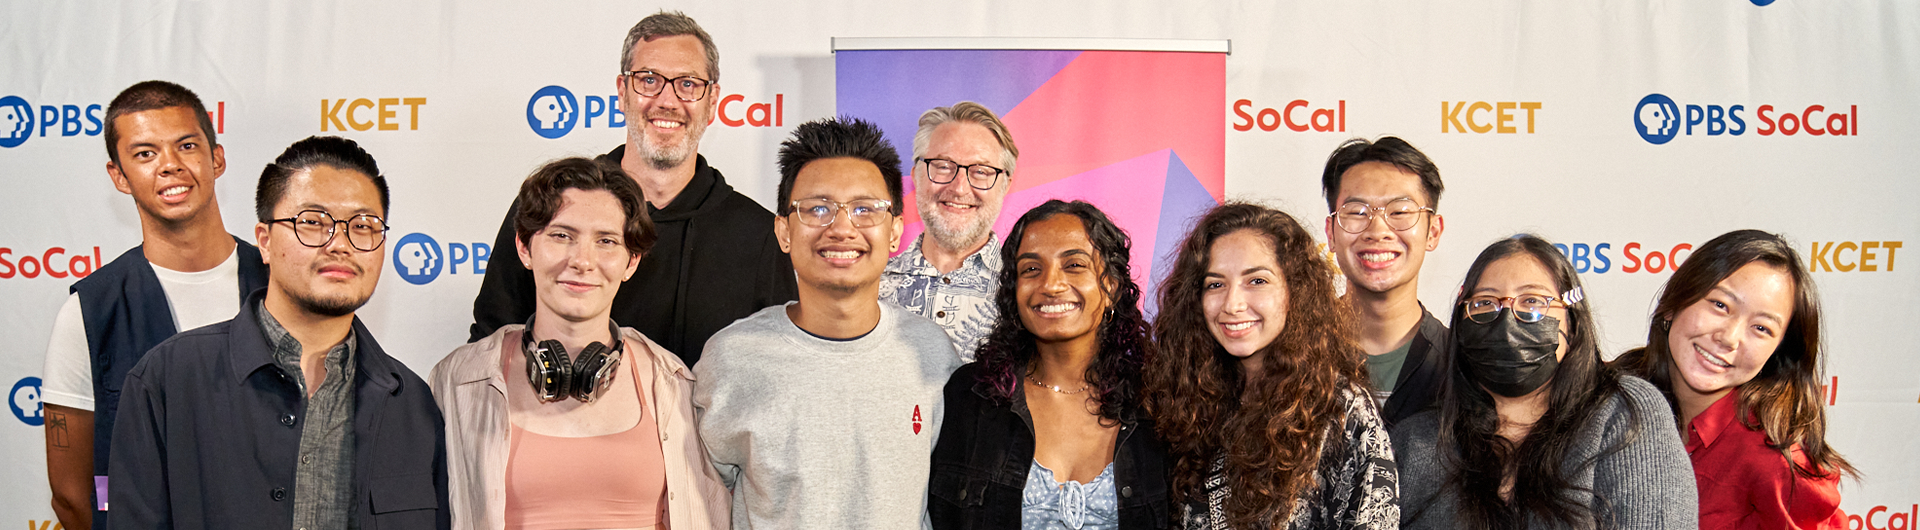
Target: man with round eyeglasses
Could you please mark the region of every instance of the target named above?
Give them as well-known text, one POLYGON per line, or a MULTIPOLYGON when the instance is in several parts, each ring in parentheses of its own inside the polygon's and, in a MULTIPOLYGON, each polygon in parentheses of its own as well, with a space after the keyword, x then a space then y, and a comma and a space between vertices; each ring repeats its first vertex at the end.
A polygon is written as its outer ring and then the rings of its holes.
POLYGON ((946 329, 963 361, 970 362, 998 316, 993 301, 1001 267, 1000 246, 992 230, 1011 187, 1018 151, 1008 128, 989 108, 969 100, 928 110, 920 118, 914 140, 914 201, 926 230, 887 265, 880 292, 882 298, 937 322, 946 329))
MULTIPOLYGON (((639 331, 680 355, 688 366, 696 364, 706 341, 721 328, 760 309, 795 299, 795 278, 771 231, 773 213, 736 191, 697 149, 721 97, 717 50, 712 38, 693 19, 678 12, 662 11, 643 19, 628 31, 615 80, 619 110, 625 115, 626 142, 598 158, 619 167, 640 186, 647 200, 646 212, 658 230, 659 239, 639 265, 632 279, 622 284, 614 299, 612 319, 639 331)), ((505 325, 523 323, 535 311, 534 276, 513 252, 493 253, 474 304, 469 342, 479 340, 505 325)), ((502 221, 493 249, 514 249, 516 203, 502 221)))
POLYGON ((338 137, 311 137, 292 144, 265 168, 257 186, 255 239, 269 268, 266 286, 249 294, 232 319, 183 333, 158 344, 126 374, 113 436, 116 454, 110 465, 110 528, 448 528, 450 524, 444 427, 439 409, 424 380, 384 350, 356 313, 374 293, 383 268, 390 197, 386 181, 373 157, 351 140, 338 137))
POLYGON ((1444 379, 1441 355, 1448 338, 1448 328, 1425 309, 1418 299, 1418 278, 1426 253, 1437 249, 1445 224, 1437 209, 1443 185, 1436 165, 1424 154, 1399 137, 1385 136, 1373 141, 1355 138, 1342 144, 1329 157, 1322 175, 1322 187, 1330 210, 1324 226, 1329 250, 1347 281, 1343 299, 1355 312, 1359 345, 1367 354, 1367 366, 1384 419, 1389 426, 1432 404, 1444 379))

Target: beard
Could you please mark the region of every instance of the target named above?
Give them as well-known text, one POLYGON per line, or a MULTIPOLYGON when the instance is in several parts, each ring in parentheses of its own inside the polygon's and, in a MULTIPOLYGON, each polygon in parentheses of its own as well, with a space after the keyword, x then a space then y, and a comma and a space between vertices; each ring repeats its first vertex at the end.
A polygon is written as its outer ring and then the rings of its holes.
POLYGON ((685 119, 682 130, 675 133, 666 140, 657 140, 645 130, 648 120, 630 121, 627 124, 628 143, 639 148, 638 154, 652 167, 657 170, 665 170, 678 167, 696 154, 698 144, 707 125, 704 121, 694 119, 689 112, 687 116, 661 116, 676 119, 685 119))
POLYGON ((989 206, 983 203, 975 208, 975 215, 971 221, 948 218, 938 210, 938 198, 927 194, 916 194, 916 205, 921 214, 925 230, 941 248, 952 250, 964 250, 980 244, 988 237, 999 214, 999 205, 989 206))
POLYGON ((370 296, 356 298, 351 295, 325 296, 317 296, 310 293, 296 294, 288 292, 290 300, 306 312, 329 317, 337 317, 351 315, 369 300, 370 296))

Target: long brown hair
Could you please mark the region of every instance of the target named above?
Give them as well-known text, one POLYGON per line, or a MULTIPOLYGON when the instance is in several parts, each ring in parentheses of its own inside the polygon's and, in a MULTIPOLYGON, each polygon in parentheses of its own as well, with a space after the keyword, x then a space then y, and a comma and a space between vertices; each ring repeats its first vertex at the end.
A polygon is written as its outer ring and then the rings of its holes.
POLYGON ((1231 496, 1226 505, 1230 526, 1238 528, 1270 528, 1288 521, 1296 498, 1316 488, 1316 470, 1323 442, 1331 428, 1345 421, 1346 388, 1365 388, 1361 349, 1354 343, 1351 319, 1334 294, 1334 269, 1318 252, 1314 240, 1296 219, 1276 210, 1252 204, 1226 203, 1206 213, 1182 243, 1172 271, 1162 284, 1154 327, 1159 354, 1145 369, 1147 409, 1174 460, 1171 487, 1176 504, 1199 491, 1214 458, 1224 453, 1231 496), (1250 389, 1238 359, 1228 354, 1212 335, 1205 320, 1202 290, 1213 244, 1221 237, 1245 228, 1257 232, 1272 242, 1288 294, 1286 321, 1281 334, 1262 351, 1264 371, 1250 389), (1250 397, 1242 406, 1243 389, 1250 397))
POLYGON ((1629 351, 1613 362, 1625 371, 1646 377, 1666 395, 1670 405, 1677 403, 1672 393, 1674 363, 1668 339, 1672 321, 1679 312, 1705 298, 1719 283, 1749 263, 1762 263, 1786 273, 1793 282, 1793 307, 1781 342, 1753 379, 1740 385, 1736 416, 1746 428, 1766 432, 1769 447, 1780 452, 1798 476, 1821 479, 1839 473, 1857 477, 1859 472, 1824 440, 1826 423, 1819 382, 1823 369, 1821 341, 1821 311, 1817 292, 1798 255, 1782 237, 1757 230, 1737 230, 1714 238, 1692 253, 1668 281, 1658 299, 1645 347, 1629 351), (1789 451, 1798 444, 1811 467, 1793 461, 1789 451))

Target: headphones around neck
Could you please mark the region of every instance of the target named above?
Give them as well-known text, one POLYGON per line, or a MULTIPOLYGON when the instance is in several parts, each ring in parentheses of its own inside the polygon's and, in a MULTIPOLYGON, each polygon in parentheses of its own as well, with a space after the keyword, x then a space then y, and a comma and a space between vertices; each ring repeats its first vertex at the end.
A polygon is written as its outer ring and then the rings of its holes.
POLYGON ((586 403, 592 403, 614 380, 622 359, 623 343, 617 324, 609 323, 613 344, 611 349, 597 341, 584 347, 571 362, 563 344, 556 340, 547 340, 534 343, 532 334, 533 322, 531 317, 522 333, 522 350, 525 356, 528 380, 537 399, 544 404, 573 398, 586 403))

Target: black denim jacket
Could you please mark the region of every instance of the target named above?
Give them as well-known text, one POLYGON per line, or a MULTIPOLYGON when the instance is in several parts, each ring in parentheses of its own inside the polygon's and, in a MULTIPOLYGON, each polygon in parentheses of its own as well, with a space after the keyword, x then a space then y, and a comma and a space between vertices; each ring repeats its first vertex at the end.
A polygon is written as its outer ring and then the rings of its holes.
MULTIPOLYGON (((985 529, 1020 529, 1024 485, 1034 456, 1035 442, 1031 416, 1025 404, 1023 391, 1017 390, 1009 405, 998 405, 976 388, 980 364, 971 362, 954 372, 944 389, 945 413, 941 431, 932 455, 928 500, 929 517, 935 530, 985 529)), ((1141 418, 1122 422, 1113 463, 1121 529, 1164 529, 1170 525, 1167 460, 1164 447, 1154 432, 1151 421, 1136 413, 1141 418)))

